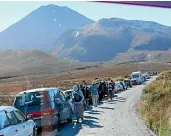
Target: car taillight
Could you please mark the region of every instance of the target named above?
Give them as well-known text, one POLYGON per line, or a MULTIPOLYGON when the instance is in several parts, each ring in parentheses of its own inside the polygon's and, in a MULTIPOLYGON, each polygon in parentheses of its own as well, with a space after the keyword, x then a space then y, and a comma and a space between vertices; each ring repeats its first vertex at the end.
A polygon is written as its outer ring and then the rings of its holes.
POLYGON ((31 115, 33 117, 39 117, 43 116, 54 115, 55 114, 55 110, 53 109, 49 109, 47 110, 43 110, 36 112, 29 113, 24 115, 26 116, 31 115))

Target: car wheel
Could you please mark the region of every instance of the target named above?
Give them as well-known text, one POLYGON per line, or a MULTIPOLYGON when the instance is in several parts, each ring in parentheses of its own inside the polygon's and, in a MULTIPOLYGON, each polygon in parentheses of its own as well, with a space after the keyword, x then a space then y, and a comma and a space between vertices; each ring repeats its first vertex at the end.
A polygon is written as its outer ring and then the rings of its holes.
POLYGON ((33 136, 37 136, 37 130, 35 126, 33 129, 33 136))
POLYGON ((68 118, 67 121, 69 123, 73 122, 72 121, 72 118, 68 118))
POLYGON ((70 116, 67 120, 68 123, 71 123, 72 121, 72 109, 70 109, 70 116))

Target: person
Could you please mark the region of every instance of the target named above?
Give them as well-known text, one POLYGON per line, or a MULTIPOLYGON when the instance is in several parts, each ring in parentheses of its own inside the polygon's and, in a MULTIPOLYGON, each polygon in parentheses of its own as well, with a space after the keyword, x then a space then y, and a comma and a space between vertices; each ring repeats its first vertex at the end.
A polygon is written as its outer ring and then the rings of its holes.
POLYGON ((90 90, 92 95, 93 106, 96 107, 97 107, 98 97, 99 97, 98 90, 98 85, 94 82, 93 81, 91 88, 90 86, 90 90))
POLYGON ((107 85, 105 81, 101 81, 102 91, 102 100, 104 100, 105 96, 107 93, 107 85))
POLYGON ((99 90, 99 101, 100 103, 103 99, 103 95, 102 82, 100 82, 98 90, 99 90))
POLYGON ((111 81, 112 84, 113 88, 112 86, 113 90, 113 96, 114 98, 115 88, 115 83, 112 79, 111 81))
POLYGON ((79 85, 79 89, 82 91, 84 98, 83 105, 84 103, 84 107, 86 110, 86 103, 85 99, 86 95, 86 88, 84 84, 84 81, 83 83, 79 85))
POLYGON ((88 105, 89 95, 87 84, 88 83, 84 82, 83 85, 85 93, 84 97, 85 103, 85 109, 88 109, 88 105))
POLYGON ((74 85, 73 88, 73 95, 72 93, 73 102, 75 106, 75 113, 77 121, 78 124, 79 122, 80 117, 83 121, 84 105, 83 107, 84 96, 81 90, 78 89, 80 88, 76 85, 74 85))
POLYGON ((114 90, 114 86, 113 82, 110 82, 108 88, 109 93, 109 97, 112 101, 113 96, 114 96, 113 92, 114 90))

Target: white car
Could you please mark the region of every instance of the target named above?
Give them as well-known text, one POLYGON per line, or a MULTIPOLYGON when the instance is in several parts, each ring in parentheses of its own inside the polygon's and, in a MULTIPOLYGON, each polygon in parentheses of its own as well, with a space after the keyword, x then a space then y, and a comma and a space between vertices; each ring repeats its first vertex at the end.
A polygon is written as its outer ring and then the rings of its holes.
POLYGON ((139 70, 138 72, 133 72, 131 73, 131 77, 132 79, 130 80, 135 81, 136 84, 142 84, 143 80, 142 74, 139 70))
POLYGON ((123 87, 119 81, 117 82, 115 82, 115 93, 117 93, 124 90, 123 87))
POLYGON ((0 136, 34 136, 38 133, 37 132, 34 121, 30 119, 26 118, 25 117, 22 112, 21 112, 15 108, 11 106, 0 106, 0 136))
POLYGON ((149 72, 145 72, 144 74, 147 80, 148 78, 149 80, 150 76, 149 72))

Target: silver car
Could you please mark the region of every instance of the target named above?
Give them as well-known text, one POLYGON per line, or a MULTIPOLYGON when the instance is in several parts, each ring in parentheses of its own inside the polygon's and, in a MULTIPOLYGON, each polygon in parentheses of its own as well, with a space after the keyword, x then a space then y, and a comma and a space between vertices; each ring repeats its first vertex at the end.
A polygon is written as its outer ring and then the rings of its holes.
POLYGON ((118 81, 119 82, 115 82, 115 93, 117 93, 124 90, 124 89, 120 82, 118 81))
POLYGON ((37 131, 36 128, 35 122, 31 119, 29 118, 25 118, 25 117, 22 112, 21 112, 17 109, 13 107, 9 106, 0 106, 0 136, 35 136, 37 131))

